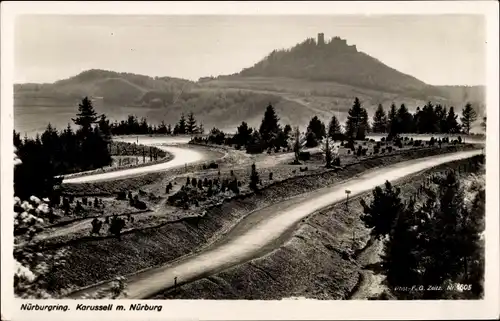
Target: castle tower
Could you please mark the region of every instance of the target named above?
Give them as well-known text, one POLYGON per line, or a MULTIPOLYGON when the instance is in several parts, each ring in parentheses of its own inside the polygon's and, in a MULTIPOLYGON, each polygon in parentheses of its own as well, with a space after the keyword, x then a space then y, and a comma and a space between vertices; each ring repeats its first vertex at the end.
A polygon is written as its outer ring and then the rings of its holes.
POLYGON ((318 33, 318 40, 317 42, 318 46, 324 45, 325 43, 324 38, 324 34, 322 33, 318 33))

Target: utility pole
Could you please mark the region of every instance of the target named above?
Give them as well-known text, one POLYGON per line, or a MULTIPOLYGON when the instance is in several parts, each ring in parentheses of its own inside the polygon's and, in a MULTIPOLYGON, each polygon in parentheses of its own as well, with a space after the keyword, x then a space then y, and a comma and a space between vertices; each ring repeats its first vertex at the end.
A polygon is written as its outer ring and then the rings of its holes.
POLYGON ((177 276, 175 276, 174 279, 174 291, 176 294, 177 290, 177 276))

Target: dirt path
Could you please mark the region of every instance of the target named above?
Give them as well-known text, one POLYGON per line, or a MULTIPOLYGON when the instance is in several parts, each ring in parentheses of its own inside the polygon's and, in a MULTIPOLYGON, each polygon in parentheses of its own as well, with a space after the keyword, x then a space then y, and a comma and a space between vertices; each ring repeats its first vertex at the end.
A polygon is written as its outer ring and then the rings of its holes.
MULTIPOLYGON (((279 240, 285 235, 303 218, 321 209, 344 199, 346 189, 351 190, 351 196, 357 195, 382 184, 387 180, 393 181, 429 168, 452 161, 471 157, 480 154, 481 150, 475 150, 444 155, 433 156, 392 165, 381 169, 368 171, 352 179, 334 186, 299 195, 288 200, 254 212, 248 215, 222 238, 201 252, 182 258, 170 264, 135 273, 127 278, 128 286, 126 290, 128 299, 148 298, 160 291, 173 287, 175 278, 178 285, 202 278, 227 268, 250 260, 267 253, 281 244, 279 240)), ((70 294, 69 298, 80 298, 84 295, 109 287, 109 283, 104 283, 70 294)))

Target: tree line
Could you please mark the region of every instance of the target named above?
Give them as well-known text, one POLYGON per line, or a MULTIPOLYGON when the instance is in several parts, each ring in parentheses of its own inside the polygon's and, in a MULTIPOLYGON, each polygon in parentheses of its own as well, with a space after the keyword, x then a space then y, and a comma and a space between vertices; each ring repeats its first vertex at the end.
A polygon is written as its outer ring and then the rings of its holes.
POLYGON ((362 107, 360 100, 356 97, 352 106, 348 112, 347 119, 343 127, 335 115, 331 118, 327 126, 316 116, 312 117, 304 133, 300 133, 298 127, 294 129, 288 124, 282 127, 280 120, 273 106, 269 104, 265 111, 260 127, 256 129, 252 128, 244 121, 237 128, 236 135, 229 135, 215 127, 210 132, 207 138, 194 137, 194 142, 203 142, 217 144, 233 145, 238 149, 244 148, 248 153, 256 153, 284 150, 289 151, 298 145, 297 141, 302 140, 305 147, 316 147, 326 137, 334 141, 355 140, 364 140, 368 132, 377 133, 386 133, 391 138, 403 133, 444 133, 448 134, 469 133, 473 123, 477 120, 477 114, 470 103, 466 104, 459 122, 453 106, 448 109, 440 104, 434 106, 430 101, 421 110, 419 106, 413 115, 403 103, 398 109, 393 103, 387 114, 382 105, 378 105, 371 122, 366 109, 362 107))
POLYGON ((116 121, 109 125, 111 134, 114 135, 146 135, 157 134, 172 135, 195 134, 204 134, 204 129, 203 124, 195 119, 194 115, 191 111, 186 118, 183 112, 178 122, 172 127, 171 123, 167 125, 163 120, 159 125, 148 124, 147 120, 144 117, 139 120, 135 115, 128 115, 127 120, 116 121))
POLYGON ((33 195, 40 197, 52 196, 53 186, 61 182, 55 176, 76 172, 91 170, 110 165, 112 160, 108 146, 111 138, 109 122, 104 115, 98 116, 93 107, 91 100, 85 97, 78 106, 78 112, 72 121, 79 127, 75 132, 68 123, 67 128, 60 132, 50 124, 42 134, 30 139, 26 136, 22 140, 19 133, 14 130, 14 144, 17 156, 20 160, 20 164, 14 168, 14 191, 16 196, 25 199, 33 195))
MULTIPOLYGON (((485 200, 485 192, 484 185, 471 191, 466 189, 455 171, 450 171, 444 175, 434 175, 419 188, 417 194, 422 196, 419 203, 414 196, 407 201, 400 195, 400 190, 387 181, 383 187, 376 187, 373 191, 373 201, 369 204, 361 200, 364 212, 361 218, 367 228, 371 228, 371 235, 377 239, 384 240, 384 253, 382 257, 382 268, 386 275, 391 294, 400 299, 480 298, 483 293, 484 249, 481 235, 484 230, 485 200), (455 288, 457 283, 471 287, 462 293, 455 288), (428 291, 428 287, 434 287, 434 291, 428 291), (466 197, 468 192, 472 197, 466 197), (471 199, 470 204, 465 200, 471 199)), ((466 166, 476 169, 484 163, 484 155, 473 157, 466 166)))

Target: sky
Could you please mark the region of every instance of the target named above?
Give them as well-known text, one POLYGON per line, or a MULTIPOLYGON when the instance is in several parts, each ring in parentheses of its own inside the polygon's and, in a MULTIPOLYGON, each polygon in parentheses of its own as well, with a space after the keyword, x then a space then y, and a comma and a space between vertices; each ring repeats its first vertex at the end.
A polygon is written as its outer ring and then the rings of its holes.
POLYGON ((27 15, 16 18, 14 33, 14 83, 37 82, 51 82, 70 77, 89 69, 101 69, 142 74, 152 76, 167 76, 196 80, 201 77, 236 73, 255 64, 274 49, 289 48, 309 37, 316 37, 319 32, 324 32, 326 40, 336 36, 346 39, 348 44, 355 44, 358 49, 378 59, 389 66, 432 85, 486 85, 486 26, 484 18, 478 15, 413 15, 367 16, 363 15, 279 16, 184 16, 62 15, 27 15))

